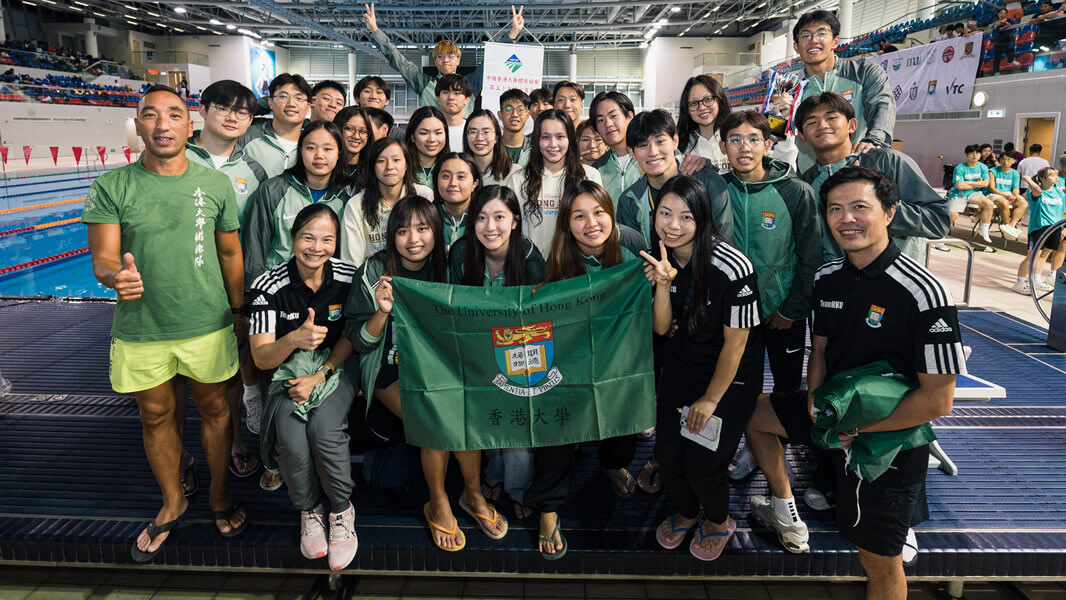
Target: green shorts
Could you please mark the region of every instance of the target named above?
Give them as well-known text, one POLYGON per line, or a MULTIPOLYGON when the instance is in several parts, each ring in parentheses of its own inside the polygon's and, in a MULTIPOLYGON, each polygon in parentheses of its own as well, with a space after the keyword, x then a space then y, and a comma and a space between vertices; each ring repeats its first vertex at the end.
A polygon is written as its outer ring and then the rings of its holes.
POLYGON ((238 355, 235 336, 232 326, 211 333, 186 339, 145 342, 129 342, 111 338, 109 377, 113 388, 117 393, 131 393, 147 390, 162 384, 180 374, 200 383, 216 383, 226 381, 238 371, 238 355))

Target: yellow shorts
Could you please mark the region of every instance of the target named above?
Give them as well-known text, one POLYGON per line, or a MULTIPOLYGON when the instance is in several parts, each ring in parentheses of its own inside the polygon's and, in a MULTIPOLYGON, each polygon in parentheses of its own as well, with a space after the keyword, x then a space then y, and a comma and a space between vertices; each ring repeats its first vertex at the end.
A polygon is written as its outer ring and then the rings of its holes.
POLYGON ((201 383, 216 383, 226 381, 238 371, 238 355, 235 335, 231 326, 208 334, 184 339, 147 342, 129 342, 111 338, 109 377, 113 388, 117 393, 132 393, 153 388, 168 381, 179 374, 201 383))

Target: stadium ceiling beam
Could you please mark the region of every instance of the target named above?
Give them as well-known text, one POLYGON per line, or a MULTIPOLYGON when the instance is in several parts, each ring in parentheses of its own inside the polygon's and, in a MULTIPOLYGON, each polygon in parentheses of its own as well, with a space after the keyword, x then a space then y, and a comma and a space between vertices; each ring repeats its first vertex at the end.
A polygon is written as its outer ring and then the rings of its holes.
POLYGON ((334 28, 326 27, 314 20, 283 7, 272 0, 249 0, 248 5, 264 14, 269 18, 282 18, 291 23, 300 25, 311 31, 351 48, 370 53, 377 52, 371 46, 357 42, 348 36, 342 35, 334 28))
MULTIPOLYGON (((528 0, 523 3, 527 10, 541 11, 547 9, 572 8, 620 8, 633 7, 648 8, 656 6, 691 5, 708 5, 707 0, 584 0, 578 1, 528 0)), ((394 4, 379 4, 375 6, 375 12, 457 12, 454 2, 439 5, 425 4, 398 5, 394 4)), ((157 0, 156 4, 167 5, 200 6, 210 6, 228 8, 253 7, 262 0, 244 0, 238 1, 216 0, 157 0)), ((332 11, 341 10, 363 11, 363 3, 335 3, 319 0, 314 6, 332 11)), ((491 4, 480 4, 470 7, 476 10, 490 9, 510 11, 511 3, 493 3, 491 4)), ((290 10, 304 10, 312 6, 286 3, 278 6, 290 10)))

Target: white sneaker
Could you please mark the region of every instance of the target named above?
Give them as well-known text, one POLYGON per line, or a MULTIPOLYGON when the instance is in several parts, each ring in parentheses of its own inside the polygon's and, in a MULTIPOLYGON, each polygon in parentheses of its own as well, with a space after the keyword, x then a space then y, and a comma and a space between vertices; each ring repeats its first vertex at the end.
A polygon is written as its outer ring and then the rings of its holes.
POLYGON ((1024 295, 1031 295, 1031 290, 1028 281, 1024 279, 1020 281, 1016 280, 1015 284, 1011 288, 1011 290, 1017 293, 1024 295))
POLYGON ((902 552, 902 562, 905 567, 910 567, 916 564, 918 560, 918 547, 914 530, 911 527, 908 531, 902 552))
POLYGON ((330 525, 328 549, 328 561, 331 570, 338 571, 342 570, 348 566, 354 558, 358 548, 358 539, 354 527, 354 504, 350 504, 349 508, 341 513, 330 513, 329 518, 330 525))
POLYGON ((1015 227, 1008 225, 1000 224, 999 228, 1000 232, 1004 234, 1008 239, 1015 240, 1020 236, 1020 230, 1015 227))
POLYGON ((1054 284, 1053 280, 1050 280, 1041 276, 1036 276, 1036 286, 1039 291, 1046 292, 1054 291, 1054 284))
POLYGON ((780 542, 788 552, 797 554, 809 551, 809 533, 806 524, 798 518, 798 514, 794 515, 792 523, 787 523, 781 520, 772 506, 770 497, 756 495, 751 498, 751 516, 763 526, 776 532, 780 542))
POLYGON ((817 511, 825 511, 835 508, 835 494, 830 493, 828 497, 819 490, 810 486, 805 492, 803 499, 805 504, 810 508, 817 511))
POLYGON ((746 443, 736 454, 733 459, 729 473, 730 479, 738 481, 748 477, 758 466, 758 465, 749 447, 746 443))
POLYGON ((245 411, 246 426, 249 431, 256 435, 260 435, 260 429, 262 413, 262 396, 258 395, 250 396, 246 394, 242 396, 242 400, 245 411))
POLYGON ((328 545, 325 529, 326 510, 324 505, 320 504, 310 511, 301 511, 301 538, 300 547, 302 555, 306 558, 311 560, 326 557, 328 545))
POLYGON ((950 252, 950 249, 946 244, 940 243, 933 245, 934 250, 935 249, 944 252, 950 252))

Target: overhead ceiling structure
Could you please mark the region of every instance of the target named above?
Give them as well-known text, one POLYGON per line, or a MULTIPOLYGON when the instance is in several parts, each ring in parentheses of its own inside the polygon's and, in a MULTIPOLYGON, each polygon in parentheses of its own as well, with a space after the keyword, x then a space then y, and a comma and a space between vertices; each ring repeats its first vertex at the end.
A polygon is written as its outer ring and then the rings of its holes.
MULTIPOLYGON (((751 35, 757 32, 781 28, 783 21, 826 1, 822 0, 673 0, 528 0, 523 6, 526 29, 538 42, 550 46, 632 46, 645 44, 657 36, 709 37, 751 35)), ((369 33, 363 23, 364 3, 339 0, 164 0, 145 2, 130 0, 20 0, 24 4, 58 12, 108 20, 117 25, 150 33, 244 35, 275 43, 328 43, 370 51, 369 33)), ((402 0, 378 2, 376 8, 378 24, 398 45, 427 46, 447 37, 459 44, 476 44, 505 35, 511 21, 511 4, 495 0, 402 0)))

